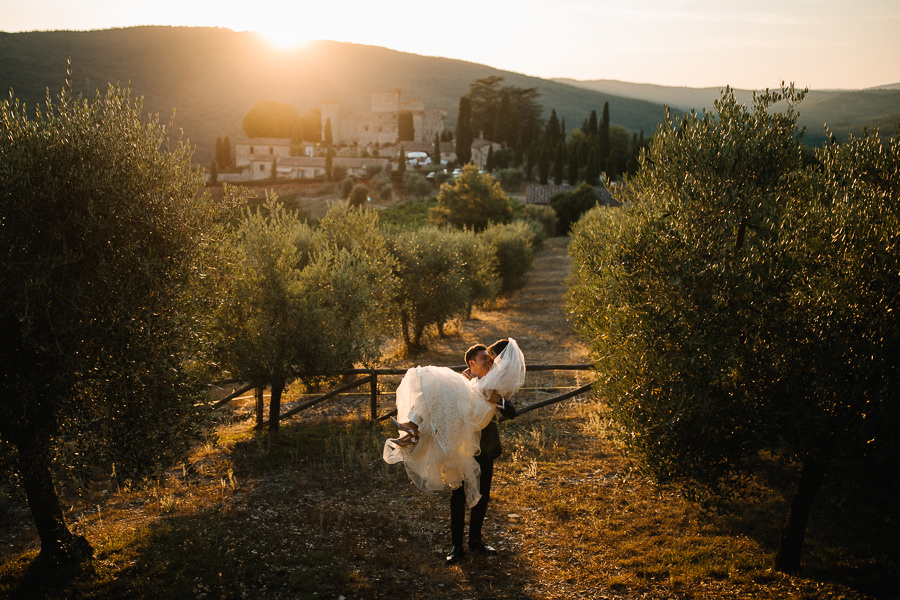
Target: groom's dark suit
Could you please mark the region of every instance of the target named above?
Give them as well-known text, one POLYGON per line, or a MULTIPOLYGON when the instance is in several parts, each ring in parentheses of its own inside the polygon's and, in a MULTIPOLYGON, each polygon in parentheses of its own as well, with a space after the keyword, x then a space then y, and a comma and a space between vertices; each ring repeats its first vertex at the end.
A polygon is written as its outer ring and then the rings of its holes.
MULTIPOLYGON (((481 500, 471 509, 469 529, 469 547, 479 548, 483 543, 481 534, 490 494, 494 462, 502 453, 498 426, 496 420, 492 420, 481 432, 480 452, 475 458, 481 469, 479 484, 480 484, 481 500)), ((451 536, 454 549, 463 549, 466 502, 464 484, 451 492, 451 536)), ((515 418, 516 410, 513 404, 502 397, 498 405, 501 415, 507 418, 515 418)))

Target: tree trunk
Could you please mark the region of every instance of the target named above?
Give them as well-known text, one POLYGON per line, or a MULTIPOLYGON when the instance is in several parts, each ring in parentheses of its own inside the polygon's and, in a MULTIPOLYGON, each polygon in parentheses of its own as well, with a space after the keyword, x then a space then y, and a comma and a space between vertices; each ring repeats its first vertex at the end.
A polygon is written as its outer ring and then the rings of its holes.
POLYGON ((256 429, 262 429, 264 424, 264 391, 265 387, 262 385, 257 386, 255 391, 256 415, 256 429))
POLYGON ((802 470, 797 490, 793 498, 790 513, 782 533, 780 545, 775 558, 775 569, 782 572, 789 572, 798 570, 800 566, 800 559, 806 531, 814 501, 821 488, 830 461, 831 449, 814 448, 808 454, 802 470))
POLYGON ((272 382, 269 415, 269 428, 270 432, 277 432, 279 427, 280 415, 280 406, 282 394, 286 386, 286 383, 284 379, 277 379, 272 382))
POLYGON ((34 441, 17 446, 19 471, 38 534, 41 541, 41 551, 37 560, 55 568, 69 569, 78 567, 89 561, 93 554, 93 549, 85 537, 72 534, 68 529, 52 477, 50 458, 45 443, 34 441))
POLYGON ((409 331, 409 320, 407 312, 405 310, 401 310, 400 316, 401 320, 401 328, 405 344, 408 350, 411 346, 411 341, 409 331))

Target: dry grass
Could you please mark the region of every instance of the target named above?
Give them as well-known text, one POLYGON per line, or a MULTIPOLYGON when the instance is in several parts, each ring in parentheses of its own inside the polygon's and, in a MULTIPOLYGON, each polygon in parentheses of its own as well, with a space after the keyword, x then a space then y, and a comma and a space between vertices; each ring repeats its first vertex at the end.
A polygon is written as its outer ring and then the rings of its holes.
MULTIPOLYGON (((255 432, 245 404, 235 403, 232 422, 222 424, 218 443, 197 449, 191 459, 154 484, 139 490, 91 489, 69 499, 68 521, 96 547, 95 574, 57 584, 27 571, 38 550, 24 505, 9 501, 0 539, 0 596, 108 598, 525 598, 529 599, 608 598, 896 598, 897 560, 877 552, 848 557, 834 537, 811 535, 806 571, 792 577, 769 570, 784 505, 783 492, 762 485, 731 515, 708 515, 673 494, 659 491, 631 469, 618 450, 602 401, 582 398, 532 412, 501 425, 505 451, 497 465, 485 536, 500 551, 496 557, 470 556, 459 565, 447 568, 442 561, 449 542, 448 495, 424 495, 414 488, 398 465, 388 466, 379 458, 389 427, 365 421, 366 399, 348 396, 336 403, 318 407, 285 425, 277 441, 255 432)), ((531 363, 581 363, 588 358, 561 315, 560 294, 567 263, 561 239, 538 255, 534 279, 526 290, 451 330, 449 338, 433 341, 429 353, 413 361, 396 357, 389 364, 461 364, 462 349, 477 340, 490 341, 507 334, 517 338, 531 363)), ((574 387, 590 376, 585 373, 532 372, 517 401, 521 406, 548 397, 556 387, 574 387)), ((384 381, 381 413, 389 409, 393 382, 384 381)))

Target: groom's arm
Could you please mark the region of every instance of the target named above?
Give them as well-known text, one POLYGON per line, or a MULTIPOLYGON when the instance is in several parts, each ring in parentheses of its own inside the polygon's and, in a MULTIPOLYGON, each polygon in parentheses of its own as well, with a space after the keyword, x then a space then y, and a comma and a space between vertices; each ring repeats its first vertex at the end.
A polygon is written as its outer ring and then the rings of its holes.
POLYGON ((515 407, 511 401, 499 395, 499 399, 496 404, 501 415, 507 419, 515 418, 517 412, 515 407))

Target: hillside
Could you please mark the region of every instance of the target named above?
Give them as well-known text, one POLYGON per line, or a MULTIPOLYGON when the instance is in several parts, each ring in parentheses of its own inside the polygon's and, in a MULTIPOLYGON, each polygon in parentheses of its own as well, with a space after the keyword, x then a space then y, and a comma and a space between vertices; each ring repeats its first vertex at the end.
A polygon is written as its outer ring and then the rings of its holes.
POLYGON ((612 123, 634 132, 652 132, 665 113, 662 105, 494 69, 488 66, 451 59, 420 56, 379 47, 320 41, 296 50, 280 50, 269 45, 256 34, 213 28, 140 27, 82 32, 62 31, 15 33, 0 33, 0 90, 13 89, 17 98, 29 104, 42 101, 48 88, 54 93, 64 84, 67 58, 72 58, 74 91, 89 94, 112 83, 131 84, 135 92, 145 99, 145 109, 167 120, 174 114, 174 123, 197 148, 195 161, 206 162, 213 156, 216 136, 242 137, 241 119, 258 100, 270 99, 292 104, 302 113, 327 101, 337 101, 352 109, 368 108, 371 92, 402 89, 404 99, 419 98, 430 109, 446 110, 448 127, 455 128, 459 100, 473 80, 494 75, 505 77, 505 83, 525 88, 537 87, 547 116, 553 108, 570 129, 581 124, 591 112, 609 102, 612 123))
MULTIPOLYGON (((826 124, 839 140, 844 139, 851 133, 858 135, 867 127, 877 126, 884 135, 894 135, 900 122, 900 84, 892 84, 864 90, 837 90, 831 91, 811 90, 799 108, 799 125, 807 130, 805 141, 813 146, 825 142, 824 128, 826 124)), ((581 81, 560 78, 554 81, 613 95, 667 105, 686 112, 693 110, 712 110, 714 101, 720 97, 721 89, 717 87, 699 88, 671 87, 648 84, 638 84, 612 80, 599 80, 581 81)), ((752 104, 753 90, 735 89, 736 100, 744 104, 752 104)))

